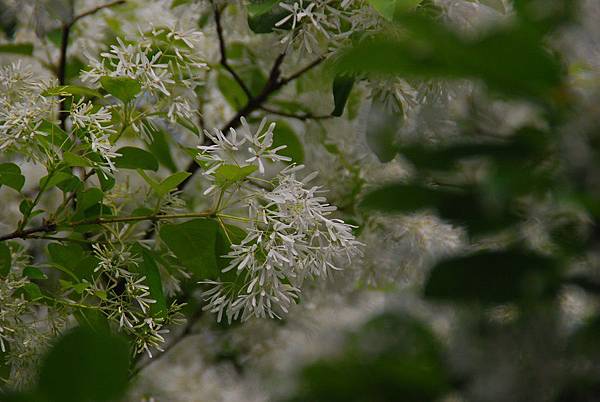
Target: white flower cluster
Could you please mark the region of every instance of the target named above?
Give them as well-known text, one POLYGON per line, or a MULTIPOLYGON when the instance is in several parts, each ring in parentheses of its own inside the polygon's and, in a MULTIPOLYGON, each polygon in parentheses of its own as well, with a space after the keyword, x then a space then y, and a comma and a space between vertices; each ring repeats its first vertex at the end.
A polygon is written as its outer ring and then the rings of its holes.
POLYGON ((348 39, 352 32, 369 30, 379 25, 381 21, 380 17, 364 0, 318 0, 298 0, 294 1, 279 2, 279 5, 287 14, 274 25, 279 28, 283 35, 281 42, 297 48, 302 52, 313 53, 330 46, 338 46, 348 39))
POLYGON ((10 243, 9 248, 11 255, 11 265, 8 272, 4 275, 0 274, 0 352, 3 356, 4 361, 12 368, 7 380, 10 388, 19 389, 28 386, 36 376, 39 362, 48 345, 49 341, 56 333, 57 328, 63 326, 64 322, 59 312, 48 311, 44 313, 38 307, 38 303, 27 296, 29 288, 35 286, 23 273, 23 269, 31 263, 31 259, 24 253, 25 249, 10 243))
POLYGON ((276 123, 271 123, 265 131, 266 119, 262 120, 258 129, 253 133, 245 118, 241 117, 242 128, 239 133, 234 128, 230 128, 230 136, 228 137, 220 130, 214 129, 212 134, 205 129, 204 135, 213 143, 209 145, 202 145, 198 147, 201 151, 197 159, 206 164, 206 169, 202 174, 212 183, 204 193, 208 194, 217 188, 214 174, 220 167, 229 163, 238 166, 250 164, 256 164, 260 173, 265 174, 265 161, 276 162, 281 161, 285 162, 290 161, 289 157, 276 154, 287 146, 272 147, 273 143, 273 131, 276 123))
POLYGON ((284 34, 281 42, 293 45, 303 51, 310 53, 314 52, 320 48, 320 39, 331 40, 333 35, 341 34, 341 23, 343 19, 342 11, 333 6, 331 0, 322 0, 312 1, 301 0, 292 2, 283 2, 279 3, 280 7, 287 11, 287 15, 278 21, 275 25, 276 29, 290 23, 292 28, 284 34))
MULTIPOLYGON (((233 244, 226 257, 231 259, 220 280, 205 281, 212 286, 205 294, 208 301, 205 309, 217 314, 218 322, 225 314, 230 321, 240 318, 243 322, 251 317, 280 318, 299 297, 303 283, 307 279, 326 278, 332 270, 341 269, 341 264, 350 262, 352 257, 361 253, 361 244, 353 237, 352 226, 330 216, 336 209, 322 196, 323 190, 318 186, 306 186, 317 174, 310 174, 302 180, 297 180, 296 175, 304 166, 292 166, 284 167, 272 181, 251 177, 247 179, 251 182, 255 180, 272 186, 271 190, 253 191, 241 198, 249 205, 247 236, 238 244, 233 244)), ((229 138, 217 130, 214 135, 206 134, 214 141, 213 145, 201 146, 200 160, 206 162, 205 176, 210 178, 215 183, 214 175, 218 168, 228 163, 234 163, 242 168, 254 165, 261 175, 265 175, 265 161, 289 161, 276 153, 284 146, 272 148, 274 123, 263 132, 266 122, 262 121, 257 131, 252 133, 246 121, 242 120, 242 137, 233 129, 229 138), (248 142, 247 154, 241 147, 248 142)), ((218 187, 217 183, 211 185, 210 189, 218 187)))
POLYGON ((371 78, 366 82, 371 91, 370 97, 382 102, 386 110, 392 111, 403 115, 406 120, 411 111, 418 107, 420 102, 418 90, 413 87, 413 85, 404 79, 395 77, 391 78, 383 78, 377 79, 371 78))
POLYGON ((71 120, 74 130, 81 130, 83 136, 89 143, 93 152, 98 153, 103 159, 106 165, 98 167, 105 173, 110 173, 115 171, 116 169, 112 160, 121 155, 115 152, 114 147, 110 140, 110 136, 116 132, 113 128, 112 122, 112 116, 110 112, 106 107, 93 105, 92 102, 86 102, 81 99, 72 104, 70 114, 71 120))
MULTIPOLYGON (((113 244, 102 245, 94 243, 93 247, 95 255, 99 262, 94 272, 101 271, 103 275, 95 279, 85 290, 86 294, 97 297, 101 300, 100 309, 108 318, 118 324, 120 329, 132 335, 135 340, 135 349, 136 353, 146 352, 152 358, 151 348, 161 350, 161 345, 165 340, 162 334, 170 332, 165 327, 170 321, 166 319, 155 317, 150 313, 150 306, 157 302, 150 297, 149 287, 145 285, 146 277, 134 271, 140 261, 128 246, 119 247, 113 244)), ((172 305, 170 311, 166 314, 173 316, 178 312, 180 306, 172 305)))
MULTIPOLYGON (((141 32, 131 43, 117 37, 117 45, 112 45, 110 51, 102 53, 100 59, 89 57, 90 69, 82 73, 82 80, 97 84, 102 77, 126 77, 134 79, 139 82, 144 96, 137 98, 146 100, 143 106, 152 107, 154 115, 163 115, 173 122, 180 118, 193 121, 195 112, 190 102, 194 90, 203 80, 201 76, 207 67, 199 53, 203 36, 201 32, 171 28, 154 28, 148 32, 141 32)), ((145 132, 145 128, 140 119, 132 124, 133 130, 145 132)))
POLYGON ((27 278, 17 278, 10 274, 5 278, 0 278, 0 349, 3 353, 7 351, 7 346, 12 340, 17 326, 23 325, 22 320, 31 307, 29 302, 25 298, 22 292, 20 296, 16 296, 28 282, 27 278))
POLYGON ((0 151, 13 146, 20 146, 25 147, 37 135, 45 135, 38 130, 43 119, 52 115, 54 104, 52 99, 40 95, 47 88, 49 83, 39 81, 34 79, 34 75, 30 68, 22 65, 20 61, 10 65, 0 68, 0 151))

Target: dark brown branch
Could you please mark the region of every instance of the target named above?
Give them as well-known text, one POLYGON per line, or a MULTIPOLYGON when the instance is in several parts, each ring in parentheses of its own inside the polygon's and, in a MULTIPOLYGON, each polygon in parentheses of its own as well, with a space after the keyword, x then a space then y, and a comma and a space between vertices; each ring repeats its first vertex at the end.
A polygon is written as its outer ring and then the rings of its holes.
POLYGON ((228 63, 226 47, 225 42, 222 25, 221 21, 222 9, 217 6, 213 0, 214 16, 219 44, 220 54, 220 64, 229 72, 248 98, 252 98, 252 93, 246 85, 241 78, 235 71, 228 63))
POLYGON ((39 233, 51 233, 56 231, 57 225, 54 223, 46 223, 46 224, 36 227, 28 229, 18 230, 12 233, 0 236, 0 241, 10 240, 11 239, 23 238, 28 238, 29 235, 39 233))
MULTIPOLYGON (((281 66, 287 54, 281 53, 275 60, 270 71, 266 84, 258 95, 250 97, 246 105, 240 110, 236 114, 221 130, 226 133, 229 129, 238 127, 241 121, 241 117, 246 116, 261 108, 265 101, 280 88, 298 78, 313 68, 319 65, 324 59, 320 58, 312 62, 300 70, 286 78, 281 78, 281 66)), ((137 366, 131 374, 131 378, 135 377, 138 373, 165 355, 175 346, 192 333, 193 327, 202 314, 202 309, 198 308, 190 318, 183 331, 168 344, 162 352, 152 359, 147 360, 137 366)), ((188 184, 193 176, 198 170, 199 166, 193 159, 186 169, 186 171, 192 174, 177 187, 179 191, 183 190, 188 184)), ((150 231, 145 238, 149 238, 155 231, 150 231)), ((184 297, 182 302, 186 302, 186 297, 184 297)))
MULTIPOLYGON (((196 212, 177 214, 160 214, 137 216, 127 216, 103 218, 97 218, 72 222, 61 223, 60 225, 67 227, 74 227, 86 225, 95 225, 115 223, 123 223, 145 221, 157 221, 171 219, 178 219, 200 217, 207 217, 215 215, 213 211, 203 211, 201 212, 196 212)), ((24 239, 33 234, 40 233, 51 233, 56 232, 59 225, 57 223, 49 222, 40 226, 27 229, 18 230, 0 237, 0 241, 20 238, 24 239)))
MULTIPOLYGON (((69 38, 71 30, 75 23, 81 19, 94 14, 104 9, 125 3, 127 0, 117 0, 112 2, 101 5, 84 12, 73 17, 71 21, 62 25, 61 30, 61 42, 58 66, 56 72, 59 83, 59 85, 65 85, 66 81, 67 54, 69 38)), ((68 112, 66 110, 66 105, 65 98, 61 96, 59 116, 62 130, 66 130, 66 120, 68 116, 68 112)))
POLYGON ((278 110, 265 106, 261 106, 260 109, 269 113, 281 116, 286 117, 292 118, 304 121, 309 120, 315 120, 328 119, 334 117, 329 115, 314 115, 311 113, 306 112, 301 114, 296 114, 278 110))
POLYGON ((288 77, 281 80, 281 86, 285 85, 290 82, 298 78, 310 70, 322 63, 325 59, 326 58, 320 57, 319 57, 300 70, 292 74, 288 77))
MULTIPOLYGON (((287 77, 281 78, 281 66, 285 58, 286 53, 281 53, 274 62, 265 85, 259 94, 250 98, 245 106, 240 110, 236 114, 225 126, 221 128, 221 131, 226 132, 231 128, 237 128, 241 121, 241 117, 248 116, 253 112, 261 108, 265 101, 274 93, 284 86, 298 78, 324 61, 324 58, 318 58, 301 69, 287 77)), ((179 191, 183 190, 188 184, 200 167, 193 159, 185 170, 192 174, 177 187, 179 191)))
POLYGON ((73 25, 79 20, 86 17, 94 14, 104 9, 110 8, 118 5, 125 4, 127 0, 117 0, 110 2, 96 7, 82 13, 74 17, 70 24, 71 26, 73 25))
MULTIPOLYGON (((61 42, 59 62, 57 70, 57 77, 60 85, 65 85, 66 77, 67 51, 71 27, 71 24, 63 24, 61 32, 61 42)), ((60 97, 60 104, 59 117, 62 130, 66 130, 66 120, 68 116, 68 112, 66 110, 66 101, 65 97, 60 97)))

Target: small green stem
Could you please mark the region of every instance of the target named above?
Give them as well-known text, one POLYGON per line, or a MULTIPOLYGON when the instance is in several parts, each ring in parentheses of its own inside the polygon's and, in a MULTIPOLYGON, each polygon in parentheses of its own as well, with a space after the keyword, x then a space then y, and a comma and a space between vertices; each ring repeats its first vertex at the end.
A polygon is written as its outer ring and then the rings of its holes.
POLYGON ((255 220, 248 218, 240 217, 232 215, 222 214, 217 214, 215 215, 219 218, 223 218, 227 219, 240 221, 247 222, 255 221, 255 220))
POLYGON ((48 175, 46 180, 34 199, 31 206, 24 215, 22 220, 19 226, 18 225, 18 230, 22 230, 28 222, 30 218, 31 214, 39 202, 43 193, 46 191, 47 185, 51 179, 55 172, 55 170, 51 170, 48 175))

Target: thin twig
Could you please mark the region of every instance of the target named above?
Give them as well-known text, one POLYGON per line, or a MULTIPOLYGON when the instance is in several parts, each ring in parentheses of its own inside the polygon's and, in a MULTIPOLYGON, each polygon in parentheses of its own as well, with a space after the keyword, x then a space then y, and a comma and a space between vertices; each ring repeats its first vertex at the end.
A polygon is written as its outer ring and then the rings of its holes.
MULTIPOLYGON (((249 99, 247 103, 220 131, 227 132, 231 128, 235 128, 239 126, 242 117, 247 116, 253 112, 261 108, 265 101, 274 93, 284 86, 293 81, 317 66, 325 59, 320 57, 301 69, 287 77, 281 78, 281 71, 280 69, 285 57, 286 53, 281 53, 274 62, 265 85, 259 94, 249 99)), ((199 169, 199 165, 193 160, 187 165, 186 172, 191 173, 178 187, 179 191, 183 190, 188 184, 199 169)))
MULTIPOLYGON (((69 39, 70 34, 71 24, 63 24, 61 31, 61 42, 59 62, 57 70, 57 77, 60 85, 65 85, 66 78, 67 51, 69 39)), ((66 120, 68 116, 68 112, 66 109, 66 98, 61 96, 60 101, 60 105, 59 116, 61 128, 66 131, 66 120)))
POLYGON ((122 223, 142 221, 156 221, 172 219, 178 219, 198 217, 208 217, 214 215, 214 211, 204 211, 202 212, 175 214, 161 214, 137 216, 127 216, 107 218, 97 218, 72 222, 66 222, 58 224, 53 222, 49 222, 37 227, 27 229, 17 230, 9 234, 0 236, 0 241, 2 241, 19 238, 29 238, 30 235, 38 233, 50 233, 55 232, 59 226, 72 227, 87 225, 95 225, 115 223, 122 223))
POLYGON ((228 63, 225 42, 221 20, 222 9, 218 6, 212 1, 213 6, 214 10, 214 16, 219 44, 220 54, 220 64, 229 72, 248 98, 252 98, 252 93, 242 79, 228 63))
POLYGON ((57 227, 56 223, 46 223, 46 224, 36 227, 28 229, 18 230, 12 233, 0 236, 0 241, 10 240, 11 239, 21 238, 26 239, 29 235, 37 233, 48 233, 55 232, 57 227))
POLYGON ((72 25, 81 19, 94 14, 104 9, 110 8, 118 5, 125 4, 127 0, 116 0, 111 2, 110 2, 96 7, 82 13, 74 17, 71 22, 70 25, 72 25))
MULTIPOLYGON (((56 212, 56 213, 60 212, 66 207, 67 207, 70 202, 75 198, 76 192, 71 192, 69 195, 61 205, 56 212)), ((92 169, 91 171, 85 172, 83 176, 82 181, 84 183, 96 172, 92 169)))
MULTIPOLYGON (((65 85, 66 81, 67 53, 70 34, 71 30, 75 23, 81 19, 94 14, 104 9, 126 3, 126 0, 118 0, 101 5, 84 12, 73 17, 71 21, 63 24, 61 28, 61 40, 60 53, 58 65, 56 72, 59 83, 59 85, 65 85)), ((68 112, 66 110, 66 101, 64 97, 61 97, 60 102, 60 106, 59 117, 62 129, 66 131, 66 120, 68 116, 68 112)))
POLYGON ((331 115, 314 115, 311 113, 305 112, 301 114, 296 114, 278 110, 265 106, 261 106, 260 109, 269 113, 281 116, 286 117, 292 118, 304 121, 307 120, 315 120, 328 119, 334 117, 331 115))
POLYGON ((91 243, 96 243, 99 241, 95 240, 94 241, 88 240, 75 239, 69 238, 61 237, 45 235, 31 235, 26 237, 28 238, 26 239, 43 240, 50 240, 64 242, 72 242, 89 245, 91 243))
POLYGON ((324 57, 319 57, 309 64, 303 68, 292 74, 289 77, 281 79, 280 84, 281 86, 285 85, 290 82, 298 78, 310 70, 322 63, 325 59, 324 57))
MULTIPOLYGON (((222 127, 221 131, 226 132, 231 128, 237 128, 241 122, 241 117, 246 116, 261 108, 265 101, 274 93, 284 86, 293 81, 320 64, 325 59, 321 58, 315 60, 296 72, 285 78, 281 78, 281 67, 287 53, 281 52, 275 60, 269 73, 268 79, 260 93, 255 96, 250 96, 246 105, 240 110, 236 114, 226 125, 222 127)), ((195 323, 202 314, 202 309, 198 308, 194 313, 181 333, 169 343, 162 352, 152 359, 138 365, 132 373, 130 378, 134 377, 145 368, 165 355, 170 350, 184 339, 190 334, 195 323)), ((193 159, 185 170, 192 174, 177 187, 178 191, 183 190, 188 184, 193 176, 199 170, 199 166, 193 159)), ((188 299, 184 296, 181 301, 185 302, 188 299)))

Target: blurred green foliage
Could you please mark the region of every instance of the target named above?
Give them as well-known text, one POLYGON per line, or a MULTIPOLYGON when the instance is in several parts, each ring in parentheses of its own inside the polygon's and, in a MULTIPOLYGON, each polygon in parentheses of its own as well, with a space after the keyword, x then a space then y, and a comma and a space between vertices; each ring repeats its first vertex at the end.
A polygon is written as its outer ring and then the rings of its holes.
MULTIPOLYGON (((522 128, 508 136, 492 130, 482 135, 465 123, 461 139, 451 141, 399 143, 395 134, 389 134, 380 116, 380 127, 368 133, 367 143, 382 162, 399 156, 416 168, 412 179, 373 190, 363 197, 360 206, 363 213, 409 213, 424 210, 433 212, 449 222, 463 227, 474 244, 492 236, 501 236, 503 247, 469 252, 440 261, 431 269, 423 289, 423 297, 434 306, 456 306, 468 344, 462 353, 483 358, 478 372, 466 374, 448 359, 456 346, 441 341, 422 323, 393 310, 375 319, 379 333, 374 335, 372 321, 353 333, 339 355, 313 363, 302 371, 295 400, 302 401, 430 401, 453 395, 467 401, 477 378, 489 374, 499 353, 514 363, 521 388, 504 398, 500 393, 502 378, 490 383, 489 400, 598 401, 599 389, 597 378, 600 359, 598 315, 588 324, 568 336, 558 328, 561 290, 575 285, 593 297, 600 295, 600 281, 585 273, 572 274, 571 264, 600 246, 598 214, 599 194, 586 178, 598 172, 598 155, 579 175, 562 153, 564 125, 575 116, 574 102, 565 85, 566 73, 561 58, 547 48, 548 37, 573 20, 578 3, 564 0, 548 1, 518 0, 514 2, 515 15, 511 22, 494 27, 477 37, 462 37, 438 19, 430 3, 423 0, 414 12, 390 12, 392 2, 382 6, 397 27, 384 34, 364 35, 339 60, 337 72, 354 76, 461 79, 478 79, 497 97, 507 100, 527 100, 541 109, 545 124, 522 128), (556 220, 550 234, 553 248, 543 251, 528 246, 518 228, 528 219, 523 207, 540 205, 550 200, 557 205, 571 205, 590 216, 592 230, 582 234, 575 223, 556 220), (485 173, 476 180, 461 180, 466 165, 474 161, 485 164, 485 173), (489 321, 493 307, 514 311, 502 322, 489 321)), ((585 135, 598 139, 597 128, 585 135)))
POLYGON ((15 402, 19 401, 28 402, 106 402, 118 400, 124 395, 128 385, 130 358, 131 354, 127 341, 108 332, 108 326, 103 330, 86 325, 72 330, 59 339, 43 360, 39 375, 39 380, 34 389, 21 394, 0 394, 0 400, 15 402))

